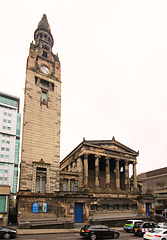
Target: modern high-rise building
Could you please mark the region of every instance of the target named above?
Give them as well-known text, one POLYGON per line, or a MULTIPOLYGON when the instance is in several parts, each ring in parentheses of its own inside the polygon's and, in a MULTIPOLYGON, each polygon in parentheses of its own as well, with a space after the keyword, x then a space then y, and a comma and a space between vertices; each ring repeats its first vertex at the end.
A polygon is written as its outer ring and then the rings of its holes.
POLYGON ((11 193, 15 194, 17 193, 18 175, 19 157, 20 135, 21 114, 19 113, 19 109, 20 99, 17 97, 4 93, 0 92, 0 185, 3 185, 10 186, 11 193))

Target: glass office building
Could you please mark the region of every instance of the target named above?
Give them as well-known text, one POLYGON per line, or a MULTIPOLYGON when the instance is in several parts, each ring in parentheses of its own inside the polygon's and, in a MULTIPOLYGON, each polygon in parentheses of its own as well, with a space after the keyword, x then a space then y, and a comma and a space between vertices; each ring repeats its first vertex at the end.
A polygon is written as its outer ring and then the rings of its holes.
POLYGON ((0 185, 3 185, 10 186, 11 193, 15 194, 17 193, 18 175, 19 159, 20 137, 21 115, 19 112, 19 109, 20 99, 14 96, 12 96, 8 94, 0 92, 0 185))

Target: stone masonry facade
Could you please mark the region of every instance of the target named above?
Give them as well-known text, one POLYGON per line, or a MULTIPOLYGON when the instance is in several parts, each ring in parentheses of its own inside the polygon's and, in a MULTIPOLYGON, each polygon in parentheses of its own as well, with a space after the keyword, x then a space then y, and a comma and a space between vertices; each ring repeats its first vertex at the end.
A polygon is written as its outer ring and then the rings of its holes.
POLYGON ((29 55, 27 61, 26 74, 24 107, 23 130, 22 142, 21 165, 20 187, 20 191, 24 190, 34 192, 36 191, 36 179, 37 169, 41 170, 45 170, 46 180, 46 193, 50 193, 55 191, 59 191, 59 170, 60 148, 60 134, 61 100, 61 77, 60 62, 57 55, 52 54, 53 40, 45 14, 39 24, 37 29, 34 34, 35 44, 31 42, 30 46, 29 55))
POLYGON ((60 133, 61 111, 61 70, 58 55, 53 54, 52 49, 54 41, 51 32, 45 13, 34 33, 34 37, 35 43, 31 43, 27 61, 26 74, 23 124, 21 162, 20 181, 19 191, 17 196, 18 210, 18 220, 19 226, 36 227, 47 223, 54 225, 67 222, 88 222, 96 218, 99 213, 100 216, 107 215, 115 215, 124 214, 128 217, 130 213, 135 217, 142 212, 142 203, 140 199, 140 193, 138 189, 136 174, 137 157, 139 153, 116 141, 114 136, 112 140, 87 141, 85 139, 70 153, 60 162, 60 133), (129 167, 132 166, 133 176, 130 182, 129 175, 129 167))

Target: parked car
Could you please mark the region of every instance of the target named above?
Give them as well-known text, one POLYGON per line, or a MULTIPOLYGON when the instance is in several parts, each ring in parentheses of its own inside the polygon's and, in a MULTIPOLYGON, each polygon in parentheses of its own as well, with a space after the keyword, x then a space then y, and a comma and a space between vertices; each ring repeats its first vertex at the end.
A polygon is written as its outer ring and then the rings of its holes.
POLYGON ((160 229, 154 229, 151 231, 145 233, 143 237, 144 240, 151 240, 149 239, 154 240, 166 240, 167 238, 167 229, 163 229, 159 228, 160 229))
POLYGON ((140 226, 144 221, 140 221, 142 222, 135 222, 134 225, 133 229, 133 233, 135 233, 135 229, 138 229, 140 226))
POLYGON ((161 228, 167 228, 167 223, 157 223, 157 225, 161 228))
POLYGON ((163 222, 159 222, 156 224, 160 227, 165 223, 163 222))
POLYGON ((153 230, 154 228, 158 228, 158 225, 154 222, 144 222, 140 225, 138 226, 140 227, 135 227, 134 230, 134 234, 137 236, 143 236, 145 232, 147 232, 153 230))
POLYGON ((83 236, 84 238, 88 238, 92 240, 100 239, 105 238, 111 238, 118 239, 120 235, 120 233, 119 232, 104 225, 86 225, 82 228, 81 228, 80 232, 80 236, 83 236))
POLYGON ((133 232, 134 224, 137 223, 141 223, 144 221, 140 220, 127 220, 127 221, 123 227, 125 231, 129 232, 133 232))
POLYGON ((0 226, 0 238, 8 239, 11 238, 16 238, 17 236, 17 231, 15 229, 9 228, 4 228, 0 226))

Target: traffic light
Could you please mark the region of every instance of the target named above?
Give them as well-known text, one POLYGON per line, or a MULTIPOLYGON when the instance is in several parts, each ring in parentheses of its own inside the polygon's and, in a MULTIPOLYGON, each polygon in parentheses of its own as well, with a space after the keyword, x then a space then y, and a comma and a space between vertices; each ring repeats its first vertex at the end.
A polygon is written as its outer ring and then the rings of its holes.
POLYGON ((167 209, 165 209, 162 213, 163 217, 166 218, 167 218, 167 209))

